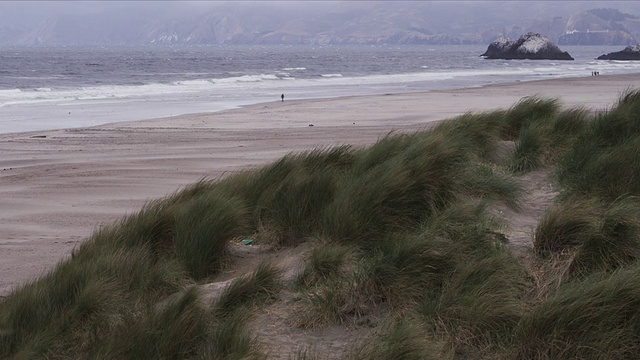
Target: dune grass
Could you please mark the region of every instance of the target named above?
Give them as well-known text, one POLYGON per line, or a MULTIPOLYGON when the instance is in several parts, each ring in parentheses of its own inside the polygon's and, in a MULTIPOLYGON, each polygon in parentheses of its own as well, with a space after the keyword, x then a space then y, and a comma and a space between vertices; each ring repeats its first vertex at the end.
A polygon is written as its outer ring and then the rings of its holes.
POLYGON ((191 277, 197 280, 205 277, 222 269, 222 263, 226 247, 229 239, 247 232, 248 211, 241 201, 214 193, 209 193, 195 197, 175 214, 175 235, 174 240, 176 255, 185 265, 191 277))
POLYGON ((226 317, 230 316, 235 312, 244 307, 264 302, 275 297, 280 287, 279 282, 279 275, 280 271, 274 264, 267 262, 263 262, 251 273, 235 280, 226 288, 218 299, 216 299, 212 307, 215 314, 220 317, 226 317))
POLYGON ((638 333, 639 326, 637 313, 640 297, 640 273, 637 266, 608 275, 598 274, 579 282, 566 285, 558 290, 556 294, 534 307, 521 321, 516 332, 516 340, 514 358, 545 359, 571 359, 578 358, 601 359, 632 359, 636 357, 640 348, 638 333))
MULTIPOLYGON (((0 301, 0 358, 177 358, 258 359, 267 357, 251 333, 251 318, 265 302, 278 301, 281 290, 293 293, 292 322, 306 329, 335 324, 359 327, 360 320, 373 319, 374 335, 346 350, 348 359, 503 358, 633 358, 640 349, 637 318, 640 283, 637 259, 640 254, 640 114, 640 93, 630 90, 610 110, 594 115, 583 109, 561 109, 558 100, 528 97, 506 110, 460 116, 423 131, 407 134, 388 134, 366 149, 343 146, 290 154, 270 164, 219 179, 201 181, 163 199, 152 201, 138 212, 99 230, 49 273, 18 288, 0 301), (503 219, 496 218, 496 203, 520 210, 525 195, 517 176, 541 167, 553 167, 560 197, 541 219, 535 231, 534 252, 541 269, 551 268, 560 257, 567 268, 555 281, 557 286, 541 289, 529 270, 511 252, 503 219), (215 299, 205 302, 197 288, 228 267, 228 243, 239 236, 271 241, 278 247, 317 241, 308 260, 292 284, 281 283, 281 270, 268 261, 233 282, 215 299), (514 146, 508 158, 498 154, 506 143, 514 146)), ((322 358, 326 354, 302 350, 292 358, 322 358)))
POLYGON ((383 325, 380 333, 370 339, 366 339, 352 349, 345 357, 345 359, 354 360, 379 359, 415 360, 438 359, 442 358, 437 353, 439 350, 437 346, 424 337, 420 322, 408 318, 389 322, 383 325))
POLYGON ((313 249, 310 257, 307 263, 297 277, 295 281, 297 287, 309 287, 322 282, 325 282, 331 279, 343 276, 344 272, 344 267, 348 265, 353 255, 354 248, 334 243, 325 243, 313 249))

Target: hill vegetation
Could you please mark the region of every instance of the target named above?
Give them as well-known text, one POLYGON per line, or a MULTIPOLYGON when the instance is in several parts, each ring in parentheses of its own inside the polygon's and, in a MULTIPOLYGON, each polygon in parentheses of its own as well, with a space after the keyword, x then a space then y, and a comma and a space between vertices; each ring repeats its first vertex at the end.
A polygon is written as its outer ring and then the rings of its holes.
POLYGON ((562 109, 556 100, 527 97, 508 109, 466 114, 413 134, 389 134, 367 149, 344 146, 290 154, 271 164, 218 179, 198 182, 168 197, 151 202, 138 212, 96 232, 51 272, 17 289, 0 301, 0 358, 99 358, 122 359, 159 358, 261 359, 269 357, 251 323, 264 308, 280 302, 290 305, 287 315, 293 326, 304 331, 333 326, 372 328, 369 334, 336 353, 322 347, 304 348, 282 356, 294 359, 405 359, 478 358, 517 359, 602 358, 633 359, 640 351, 638 308, 640 304, 640 149, 640 91, 625 93, 611 109, 593 114, 582 109, 562 109), (533 236, 533 247, 523 260, 511 247, 501 209, 519 210, 527 199, 519 177, 538 169, 551 169, 560 196, 540 220, 533 236), (283 250, 307 246, 309 250, 292 277, 272 258, 268 257, 243 275, 230 280, 213 296, 203 289, 237 261, 231 249, 240 240, 250 240, 256 245, 283 250))

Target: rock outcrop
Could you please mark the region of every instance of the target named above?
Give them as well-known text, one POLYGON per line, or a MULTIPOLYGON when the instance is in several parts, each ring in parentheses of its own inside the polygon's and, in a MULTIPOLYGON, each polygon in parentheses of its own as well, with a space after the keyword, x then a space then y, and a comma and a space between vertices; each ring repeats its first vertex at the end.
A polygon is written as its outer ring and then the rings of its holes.
POLYGON ((625 47, 622 51, 614 52, 607 54, 602 55, 597 58, 599 60, 640 60, 640 44, 634 46, 629 46, 625 47))
POLYGON ((537 33, 527 33, 515 41, 503 37, 491 43, 485 53, 481 55, 487 59, 519 59, 542 60, 574 60, 567 52, 563 52, 545 36, 537 33))

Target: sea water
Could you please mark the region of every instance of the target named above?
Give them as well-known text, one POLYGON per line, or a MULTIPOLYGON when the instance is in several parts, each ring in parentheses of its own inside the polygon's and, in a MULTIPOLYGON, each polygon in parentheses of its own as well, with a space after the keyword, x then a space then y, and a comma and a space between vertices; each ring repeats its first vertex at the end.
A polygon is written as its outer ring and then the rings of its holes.
POLYGON ((229 109, 245 105, 279 100, 282 93, 286 100, 414 92, 481 86, 493 84, 566 77, 590 76, 592 71, 599 71, 601 75, 640 72, 640 62, 594 60, 602 54, 618 50, 622 47, 561 47, 575 57, 575 61, 486 60, 478 56, 486 50, 486 46, 361 46, 203 46, 181 47, 108 47, 0 48, 0 133, 4 133, 78 127, 229 109))

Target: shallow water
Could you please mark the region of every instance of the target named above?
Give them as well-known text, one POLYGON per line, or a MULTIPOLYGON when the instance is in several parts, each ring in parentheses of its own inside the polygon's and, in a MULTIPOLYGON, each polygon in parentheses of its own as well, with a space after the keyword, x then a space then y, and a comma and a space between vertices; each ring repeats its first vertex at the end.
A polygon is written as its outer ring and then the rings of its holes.
POLYGON ((1 48, 0 56, 0 133, 77 127, 194 113, 218 111, 256 103, 280 100, 280 95, 285 93, 285 100, 424 91, 480 86, 491 84, 565 77, 588 76, 596 69, 602 75, 640 72, 640 62, 602 61, 594 59, 601 54, 619 50, 619 47, 562 47, 577 60, 573 61, 486 60, 479 57, 487 47, 481 46, 203 46, 195 47, 88 48, 84 47, 49 48, 1 48))

